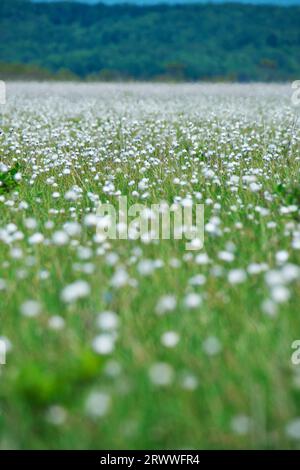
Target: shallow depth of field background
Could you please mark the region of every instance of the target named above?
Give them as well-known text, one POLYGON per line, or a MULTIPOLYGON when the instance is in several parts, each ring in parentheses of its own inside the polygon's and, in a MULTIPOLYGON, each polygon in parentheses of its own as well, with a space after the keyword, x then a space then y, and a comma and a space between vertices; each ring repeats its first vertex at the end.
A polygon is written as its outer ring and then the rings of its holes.
POLYGON ((8 102, 2 110, 0 179, 6 183, 0 187, 0 335, 7 342, 7 364, 0 369, 0 447, 26 449, 203 448, 298 448, 300 440, 300 368, 291 363, 292 342, 300 337, 299 298, 300 215, 298 110, 291 104, 292 88, 288 85, 237 85, 65 84, 8 83, 8 102), (186 252, 184 241, 164 241, 148 244, 137 241, 103 241, 96 238, 94 213, 99 199, 116 204, 118 194, 127 195, 130 203, 150 204, 162 200, 184 204, 188 199, 205 204, 205 247, 200 252, 186 252))

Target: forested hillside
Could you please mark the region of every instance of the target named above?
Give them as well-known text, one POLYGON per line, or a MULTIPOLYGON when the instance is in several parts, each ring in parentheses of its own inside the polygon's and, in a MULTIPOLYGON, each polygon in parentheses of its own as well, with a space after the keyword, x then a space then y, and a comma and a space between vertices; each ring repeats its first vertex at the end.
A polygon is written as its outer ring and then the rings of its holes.
POLYGON ((182 5, 172 6, 160 5, 145 7, 130 5, 109 6, 101 4, 93 6, 67 3, 51 3, 35 4, 17 0, 0 0, 0 77, 15 76, 39 76, 47 78, 58 73, 60 77, 72 77, 106 79, 155 79, 198 80, 279 81, 300 78, 300 7, 283 8, 274 6, 263 6, 230 4, 216 5, 182 5))

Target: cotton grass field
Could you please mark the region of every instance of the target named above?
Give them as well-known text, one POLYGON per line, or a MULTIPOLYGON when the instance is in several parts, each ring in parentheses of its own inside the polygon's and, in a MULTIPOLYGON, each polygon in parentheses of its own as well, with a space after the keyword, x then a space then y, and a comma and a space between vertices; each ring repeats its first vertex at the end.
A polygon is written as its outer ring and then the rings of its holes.
POLYGON ((274 449, 300 448, 300 365, 292 364, 292 343, 300 337, 300 243, 299 112, 291 103, 292 90, 289 85, 18 84, 7 85, 7 104, 1 107, 0 166, 0 336, 7 346, 6 364, 0 366, 0 448, 9 449, 274 449), (205 237, 203 250, 186 251, 184 240, 104 240, 96 235, 96 214, 99 201, 115 204, 119 195, 126 195, 129 202, 150 205, 158 200, 183 205, 190 201, 205 204, 205 237))

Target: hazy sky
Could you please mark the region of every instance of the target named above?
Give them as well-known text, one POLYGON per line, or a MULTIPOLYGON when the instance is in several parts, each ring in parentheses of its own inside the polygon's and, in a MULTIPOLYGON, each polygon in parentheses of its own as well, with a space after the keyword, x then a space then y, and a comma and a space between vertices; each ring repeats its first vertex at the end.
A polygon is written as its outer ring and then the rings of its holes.
MULTIPOLYGON (((114 3, 133 3, 142 4, 165 3, 218 3, 225 3, 229 2, 240 3, 270 4, 283 5, 300 5, 300 0, 63 0, 65 1, 76 1, 82 3, 93 4, 101 2, 113 4, 114 3)), ((62 0, 31 0, 37 2, 45 2, 62 1, 62 0)))

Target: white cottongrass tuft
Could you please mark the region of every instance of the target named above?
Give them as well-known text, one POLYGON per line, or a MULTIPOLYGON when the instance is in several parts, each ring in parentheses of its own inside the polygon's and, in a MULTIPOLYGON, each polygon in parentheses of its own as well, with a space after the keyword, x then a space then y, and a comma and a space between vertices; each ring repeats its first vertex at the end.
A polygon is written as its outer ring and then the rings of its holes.
POLYGON ((189 279, 189 284, 193 286, 197 286, 204 285, 206 282, 206 277, 204 275, 200 274, 198 274, 189 279))
POLYGON ((274 301, 278 303, 283 303, 289 300, 290 296, 290 292, 288 288, 284 286, 278 285, 279 286, 274 286, 271 290, 271 296, 274 301))
POLYGON ((27 317, 35 317, 39 315, 41 311, 41 305, 38 301, 32 300, 27 300, 21 305, 20 310, 21 314, 27 317))
POLYGON ((150 275, 154 272, 155 268, 155 263, 151 260, 146 259, 140 261, 137 267, 139 273, 144 276, 150 275))
POLYGON ((184 299, 184 303, 186 307, 191 308, 191 309, 196 308, 202 304, 202 296, 196 293, 188 293, 184 299))
POLYGON ((108 394, 104 392, 91 392, 87 398, 86 401, 85 406, 86 412, 89 416, 99 418, 97 417, 102 417, 106 415, 110 409, 111 407, 111 396, 108 394))
POLYGON ((205 265, 210 263, 210 260, 207 254, 205 253, 201 253, 197 255, 195 259, 196 264, 201 265, 205 265))
POLYGON ((49 318, 48 323, 49 328, 53 330, 57 330, 58 331, 63 329, 65 325, 65 321, 62 317, 58 315, 54 315, 49 318))
POLYGON ((66 420, 67 416, 67 412, 66 411, 62 406, 58 405, 52 405, 47 411, 45 416, 46 420, 47 421, 51 424, 56 426, 60 426, 64 424, 66 420))
POLYGON ((252 419, 245 415, 236 415, 231 421, 231 428, 234 433, 240 435, 245 435, 249 433, 251 429, 252 423, 252 419))
POLYGON ((116 288, 120 288, 128 284, 129 280, 129 276, 127 272, 124 268, 118 268, 114 274, 111 280, 111 285, 116 288))
POLYGON ((228 274, 228 279, 229 283, 234 284, 239 284, 245 282, 247 277, 245 271, 241 269, 232 269, 234 270, 230 270, 228 274))
POLYGON ((187 374, 184 374, 181 380, 181 387, 186 390, 191 391, 193 391, 197 389, 199 385, 199 383, 198 378, 194 375, 190 373, 185 373, 187 374))
POLYGON ((278 308, 277 303, 270 299, 265 299, 262 303, 261 307, 263 312, 267 315, 271 316, 275 316, 278 312, 278 308))
POLYGON ((78 280, 64 288, 61 294, 61 299, 66 303, 71 303, 79 299, 86 297, 90 294, 91 288, 90 290, 90 286, 86 281, 82 280, 78 280))
POLYGON ((114 312, 110 311, 105 311, 101 313, 100 313, 97 318, 97 324, 100 329, 110 331, 110 330, 114 330, 118 327, 119 323, 119 319, 118 315, 114 312))
POLYGON ((104 370, 107 376, 114 378, 118 377, 121 373, 122 371, 122 367, 120 363, 112 359, 106 362, 105 368, 104 370))
POLYGON ((214 336, 210 336, 204 341, 203 345, 203 349, 206 354, 210 356, 212 356, 216 355, 221 352, 222 348, 222 346, 219 340, 214 336))
POLYGON ((178 343, 180 339, 180 337, 178 333, 173 331, 166 331, 161 337, 161 342, 165 347, 170 348, 174 348, 178 343))
POLYGON ((112 334, 104 333, 95 337, 92 342, 92 347, 94 351, 98 354, 102 355, 106 355, 110 354, 114 351, 115 343, 115 338, 112 334))
POLYGON ((53 234, 52 239, 52 240, 55 245, 62 246, 67 244, 69 240, 69 238, 66 232, 62 231, 57 231, 53 234))
POLYGON ((174 371, 172 367, 167 363, 160 362, 152 365, 149 370, 149 376, 152 383, 157 386, 164 387, 168 386, 173 382, 174 378, 174 371))
POLYGON ((161 315, 174 310, 175 309, 177 304, 176 297, 172 295, 163 295, 159 300, 156 306, 156 313, 160 315, 161 315))
POLYGON ((39 233, 36 233, 31 236, 30 236, 28 240, 29 244, 33 245, 40 244, 44 241, 44 237, 43 234, 39 233))
POLYGON ((276 261, 278 264, 282 264, 286 262, 287 261, 289 257, 289 253, 286 251, 283 250, 276 253, 276 261))
POLYGON ((229 251, 220 251, 218 254, 218 258, 223 261, 226 262, 231 262, 233 261, 235 257, 233 253, 229 251))

